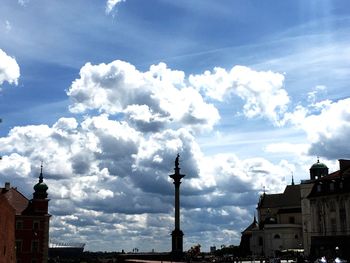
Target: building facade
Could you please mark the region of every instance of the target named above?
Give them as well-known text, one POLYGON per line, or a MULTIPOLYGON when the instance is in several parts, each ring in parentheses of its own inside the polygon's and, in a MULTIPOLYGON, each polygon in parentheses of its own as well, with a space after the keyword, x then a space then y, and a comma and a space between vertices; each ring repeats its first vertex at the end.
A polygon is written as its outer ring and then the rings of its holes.
MULTIPOLYGON (((2 193, 0 190, 0 263, 16 263, 15 244, 15 210, 9 203, 6 197, 2 193)), ((6 185, 5 188, 10 186, 6 185)))
POLYGON ((286 187, 283 193, 277 194, 268 194, 264 193, 260 198, 257 209, 258 211, 258 220, 259 222, 255 228, 250 230, 252 234, 250 242, 250 248, 253 255, 258 256, 273 257, 278 256, 281 251, 292 249, 301 249, 303 245, 302 230, 302 220, 300 198, 300 185, 296 185, 293 184, 286 187))
POLYGON ((17 190, 17 188, 10 187, 9 183, 5 183, 5 188, 0 188, 2 194, 15 212, 13 227, 15 240, 16 256, 16 263, 46 263, 48 259, 49 227, 49 222, 50 216, 48 213, 48 204, 49 200, 47 197, 47 193, 48 187, 43 181, 42 168, 39 178, 39 182, 34 187, 33 199, 29 200, 17 190))
POLYGON ((311 191, 307 198, 308 198, 310 205, 310 218, 311 228, 305 229, 308 234, 310 247, 310 255, 334 257, 336 255, 350 259, 350 254, 349 250, 350 246, 350 160, 339 160, 340 169, 337 171, 320 177, 314 181, 311 191))
POLYGON ((258 212, 258 223, 250 225, 246 230, 242 232, 242 240, 245 244, 249 244, 252 255, 270 257, 277 256, 279 252, 287 250, 302 251, 306 257, 318 257, 325 256, 331 258, 338 256, 350 260, 350 160, 339 160, 340 169, 330 174, 328 172, 328 167, 318 161, 310 167, 310 178, 302 181, 300 185, 288 185, 283 193, 275 194, 263 194, 260 198, 257 208, 258 212))

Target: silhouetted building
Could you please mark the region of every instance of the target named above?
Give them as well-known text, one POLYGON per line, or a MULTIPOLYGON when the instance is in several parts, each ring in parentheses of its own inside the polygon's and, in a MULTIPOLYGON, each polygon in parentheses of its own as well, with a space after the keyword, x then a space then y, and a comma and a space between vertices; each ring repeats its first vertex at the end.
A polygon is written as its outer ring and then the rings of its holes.
POLYGON ((49 199, 47 199, 47 194, 48 186, 43 182, 42 167, 41 168, 41 172, 39 177, 39 181, 34 187, 33 199, 29 200, 17 190, 17 188, 10 187, 9 183, 5 183, 5 188, 0 188, 0 191, 14 210, 15 212, 15 220, 13 225, 15 229, 16 258, 18 263, 46 263, 48 258, 49 223, 50 215, 48 213, 48 205, 49 199))
POLYGON ((254 220, 253 221, 245 230, 241 232, 242 236, 241 235, 240 249, 240 253, 244 256, 251 255, 252 253, 251 248, 251 244, 252 234, 253 230, 255 230, 259 228, 256 218, 256 216, 254 216, 254 220))

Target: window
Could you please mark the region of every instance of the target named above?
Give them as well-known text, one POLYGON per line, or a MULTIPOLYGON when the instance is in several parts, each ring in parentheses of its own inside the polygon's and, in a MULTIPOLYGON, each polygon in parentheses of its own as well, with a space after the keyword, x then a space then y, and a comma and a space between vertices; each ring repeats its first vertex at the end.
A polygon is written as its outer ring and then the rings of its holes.
POLYGON ((296 239, 300 238, 299 237, 296 233, 295 238, 296 239))
POLYGON ((21 220, 16 220, 16 228, 15 226, 16 230, 18 230, 23 229, 23 221, 21 220))
POLYGON ((335 218, 331 218, 331 230, 334 234, 337 230, 337 228, 336 219, 335 218))
POLYGON ((38 252, 39 244, 38 240, 33 240, 32 242, 31 251, 34 252, 38 252))
POLYGON ((323 185, 319 184, 317 186, 317 192, 321 192, 322 190, 322 186, 323 185))
POLYGON ((331 192, 334 192, 335 187, 334 186, 334 182, 331 182, 329 186, 331 192))
POLYGON ((341 231, 346 231, 347 225, 347 224, 345 205, 344 201, 343 200, 340 202, 339 209, 339 213, 340 225, 341 231))
POLYGON ((318 226, 318 231, 322 233, 324 230, 325 219, 324 216, 323 208, 321 203, 318 203, 317 206, 317 210, 318 226))
POLYGON ((329 204, 330 209, 329 207, 330 211, 331 212, 335 212, 336 210, 336 205, 334 201, 331 201, 329 204))
POLYGON ((40 226, 40 222, 38 221, 34 221, 33 224, 33 228, 34 230, 38 230, 40 226))
POLYGON ((259 246, 263 246, 263 238, 261 237, 259 237, 259 246))
POLYGON ((16 240, 16 253, 18 253, 22 251, 22 240, 16 240))
POLYGON ((274 237, 274 239, 280 239, 280 235, 279 234, 275 234, 274 237))
POLYGON ((295 224, 295 217, 291 216, 293 217, 289 217, 289 223, 291 224, 295 224))
POLYGON ((6 255, 6 245, 4 245, 3 251, 3 255, 6 255))

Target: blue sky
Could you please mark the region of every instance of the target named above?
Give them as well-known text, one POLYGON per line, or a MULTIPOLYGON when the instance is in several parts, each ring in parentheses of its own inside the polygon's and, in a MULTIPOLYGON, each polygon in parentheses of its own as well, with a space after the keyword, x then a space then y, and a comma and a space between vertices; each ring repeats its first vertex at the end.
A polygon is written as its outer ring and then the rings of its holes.
POLYGON ((182 186, 182 228, 185 234, 185 249, 199 242, 206 251, 212 246, 239 244, 240 232, 251 222, 259 195, 264 187, 271 193, 282 191, 293 175, 296 182, 308 178, 308 170, 318 156, 333 171, 338 169, 337 159, 349 158, 350 110, 349 72, 350 68, 350 4, 346 0, 275 1, 152 0, 98 1, 82 1, 4 0, 0 9, 0 108, 1 112, 0 149, 3 159, 0 164, 0 182, 9 181, 30 197, 43 160, 45 178, 49 187, 51 222, 50 238, 58 242, 86 242, 89 250, 129 251, 136 247, 141 251, 170 251, 170 235, 173 227, 173 187, 168 175, 172 172, 176 154, 180 152, 182 172, 186 174, 182 186))

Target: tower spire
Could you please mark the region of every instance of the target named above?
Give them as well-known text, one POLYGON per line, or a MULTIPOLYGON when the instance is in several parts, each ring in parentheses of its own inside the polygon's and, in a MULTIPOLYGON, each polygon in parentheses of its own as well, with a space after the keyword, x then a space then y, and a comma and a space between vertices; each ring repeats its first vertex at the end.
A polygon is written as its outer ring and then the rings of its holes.
POLYGON ((294 180, 293 171, 292 173, 292 180, 291 185, 295 185, 294 180))
POLYGON ((43 162, 41 162, 40 173, 39 178, 39 182, 32 188, 36 191, 33 193, 33 197, 36 199, 43 199, 47 198, 48 194, 47 193, 48 187, 43 181, 43 162))
POLYGON ((39 178, 39 183, 42 183, 43 181, 43 161, 41 161, 41 168, 39 178))

